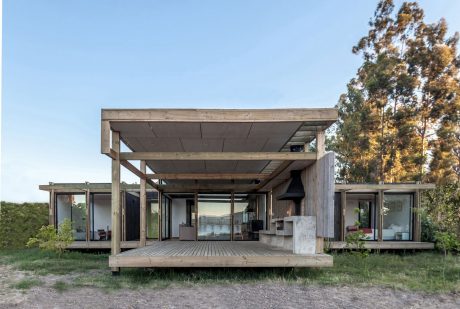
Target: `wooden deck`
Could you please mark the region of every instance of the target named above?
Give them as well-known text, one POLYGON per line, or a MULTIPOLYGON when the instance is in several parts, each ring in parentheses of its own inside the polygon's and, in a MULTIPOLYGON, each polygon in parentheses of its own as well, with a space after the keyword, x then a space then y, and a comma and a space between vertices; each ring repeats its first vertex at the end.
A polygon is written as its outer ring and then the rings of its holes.
MULTIPOLYGON (((94 241, 75 241, 66 248, 68 249, 111 249, 111 242, 109 241, 101 241, 98 240, 94 241)), ((139 241, 121 241, 121 248, 124 249, 131 249, 138 248, 139 246, 139 241)), ((150 245, 157 241, 152 240, 148 240, 146 245, 150 245)))
MULTIPOLYGON (((370 249, 393 250, 402 250, 407 249, 412 250, 410 249, 417 250, 429 250, 434 249, 434 243, 426 242, 402 241, 365 241, 364 244, 366 248, 370 249)), ((336 241, 330 242, 330 249, 346 249, 346 242, 336 241)))
POLYGON ((141 248, 126 251, 109 258, 109 266, 112 267, 327 267, 333 265, 333 261, 332 256, 324 254, 302 255, 293 254, 293 252, 268 246, 257 241, 243 241, 239 242, 219 241, 164 241, 162 242, 156 242, 151 245, 141 248))

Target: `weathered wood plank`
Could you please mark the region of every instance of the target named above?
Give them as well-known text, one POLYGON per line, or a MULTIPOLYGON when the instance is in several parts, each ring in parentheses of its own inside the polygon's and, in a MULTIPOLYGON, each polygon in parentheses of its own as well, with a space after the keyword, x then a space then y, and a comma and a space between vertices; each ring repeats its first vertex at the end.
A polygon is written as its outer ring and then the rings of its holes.
POLYGON ((336 121, 338 117, 338 110, 333 108, 301 108, 299 109, 102 109, 102 120, 117 121, 124 121, 175 122, 307 122, 311 121, 318 122, 322 121, 330 124, 336 121))
POLYGON ((224 161, 241 160, 252 161, 250 160, 263 161, 267 161, 278 160, 282 161, 311 160, 311 161, 316 160, 317 154, 314 152, 120 152, 120 160, 148 160, 152 161, 159 160, 220 160, 224 161))

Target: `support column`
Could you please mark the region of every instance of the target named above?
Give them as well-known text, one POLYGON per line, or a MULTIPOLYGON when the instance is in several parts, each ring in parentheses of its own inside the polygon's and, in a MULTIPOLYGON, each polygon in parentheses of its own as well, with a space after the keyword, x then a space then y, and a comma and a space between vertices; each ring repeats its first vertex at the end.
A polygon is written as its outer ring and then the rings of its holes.
POLYGON ((273 215, 272 207, 273 209, 272 200, 272 190, 270 190, 267 195, 267 211, 268 217, 267 228, 269 229, 271 225, 271 222, 273 215))
MULTIPOLYGON (((146 197, 146 179, 142 177, 141 176, 140 183, 140 247, 144 247, 146 244, 146 202, 147 204, 146 197)), ((141 160, 140 163, 140 170, 145 176, 146 172, 146 164, 145 160, 141 160)))
MULTIPOLYGON (((121 227, 121 214, 120 191, 120 162, 119 158, 120 146, 120 139, 119 132, 114 131, 112 134, 112 149, 115 153, 115 157, 112 161, 112 197, 111 201, 112 217, 112 224, 111 247, 111 255, 113 256, 120 253, 121 227)), ((112 270, 114 272, 119 272, 120 268, 115 266, 112 270)))
POLYGON ((195 241, 199 240, 198 239, 198 230, 199 226, 198 221, 198 194, 199 193, 195 192, 194 197, 195 216, 195 241))
POLYGON ((230 223, 231 227, 230 232, 230 240, 233 241, 234 229, 234 192, 231 192, 231 210, 230 223))
MULTIPOLYGON (((317 161, 325 155, 325 132, 323 131, 317 131, 316 134, 316 145, 317 161)), ((324 238, 322 237, 316 237, 316 253, 323 253, 324 251, 324 238)), ((318 216, 318 208, 320 207, 318 198, 317 195, 315 199, 316 209, 316 216, 318 216)), ((317 230, 319 226, 318 221, 318 217, 316 226, 317 230)), ((318 161, 314 164, 318 165, 318 161)))
POLYGON ((325 155, 325 132, 323 131, 319 131, 317 132, 316 133, 316 149, 317 157, 318 159, 325 155))
POLYGON ((90 199, 90 191, 89 189, 85 191, 86 203, 86 241, 90 241, 91 240, 91 236, 90 233, 91 227, 90 222, 91 224, 90 209, 91 204, 90 199))
POLYGON ((158 240, 161 241, 162 241, 162 192, 160 191, 158 191, 158 240))
POLYGON ((54 190, 51 190, 50 193, 49 210, 49 225, 51 225, 55 226, 56 229, 57 227, 55 221, 55 194, 54 190))
POLYGON ((414 235, 413 236, 413 240, 419 242, 421 241, 421 212, 420 214, 421 208, 421 193, 419 189, 418 188, 415 192, 414 201, 415 205, 414 210, 415 208, 414 215, 414 227, 413 231, 414 235))
POLYGON ((341 218, 340 225, 341 229, 340 236, 340 241, 344 241, 346 232, 345 227, 346 206, 347 200, 346 191, 341 191, 341 218))
POLYGON ((379 190, 378 193, 378 210, 379 208, 378 217, 378 241, 383 241, 383 214, 384 196, 384 192, 383 190, 379 190))

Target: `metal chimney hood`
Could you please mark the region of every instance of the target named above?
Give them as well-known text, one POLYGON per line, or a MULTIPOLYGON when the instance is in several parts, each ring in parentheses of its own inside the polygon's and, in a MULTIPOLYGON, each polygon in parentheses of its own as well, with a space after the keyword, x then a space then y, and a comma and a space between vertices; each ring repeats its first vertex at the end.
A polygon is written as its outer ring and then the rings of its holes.
POLYGON ((277 200, 294 200, 292 201, 300 200, 305 197, 305 193, 303 184, 301 178, 301 170, 292 170, 291 173, 291 179, 292 179, 285 193, 282 194, 277 197, 277 200))

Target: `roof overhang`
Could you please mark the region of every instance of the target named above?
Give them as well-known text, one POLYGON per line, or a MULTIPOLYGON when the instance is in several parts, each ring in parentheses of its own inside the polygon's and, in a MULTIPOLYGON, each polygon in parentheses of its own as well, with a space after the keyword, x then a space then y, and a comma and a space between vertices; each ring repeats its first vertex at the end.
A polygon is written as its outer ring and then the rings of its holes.
POLYGON ((110 147, 110 132, 118 132, 121 140, 132 152, 119 152, 118 157, 123 165, 139 176, 151 179, 161 179, 169 185, 156 186, 162 190, 180 190, 180 186, 187 186, 192 189, 209 188, 213 185, 218 185, 222 188, 247 185, 250 190, 268 189, 267 184, 271 183, 282 181, 281 175, 288 175, 291 169, 303 169, 316 161, 316 152, 290 152, 290 145, 307 145, 314 140, 319 132, 323 132, 338 119, 338 110, 331 108, 321 109, 133 109, 103 109, 101 117, 102 133, 101 146, 102 152, 112 157, 116 155, 110 147), (144 160, 153 173, 142 175, 128 160, 144 160))

